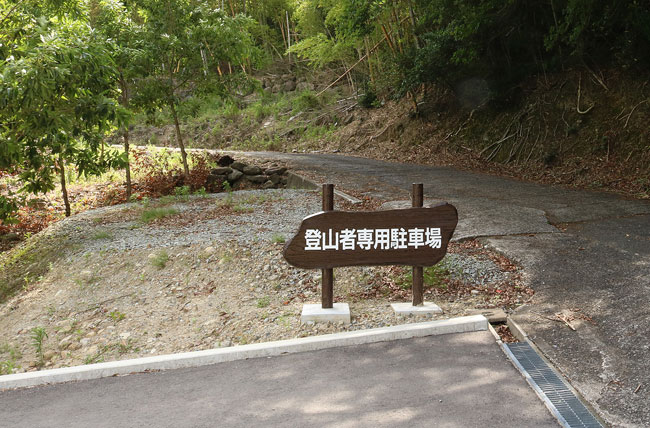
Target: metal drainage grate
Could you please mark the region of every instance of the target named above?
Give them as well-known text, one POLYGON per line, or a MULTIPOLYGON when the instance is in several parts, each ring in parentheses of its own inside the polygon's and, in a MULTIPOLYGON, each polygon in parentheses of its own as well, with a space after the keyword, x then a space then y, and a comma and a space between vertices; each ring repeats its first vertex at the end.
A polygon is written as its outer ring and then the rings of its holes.
POLYGON ((514 363, 545 402, 551 411, 564 427, 582 427, 589 428, 596 427, 601 428, 603 427, 583 404, 567 386, 563 380, 555 373, 527 342, 504 344, 506 351, 514 363))

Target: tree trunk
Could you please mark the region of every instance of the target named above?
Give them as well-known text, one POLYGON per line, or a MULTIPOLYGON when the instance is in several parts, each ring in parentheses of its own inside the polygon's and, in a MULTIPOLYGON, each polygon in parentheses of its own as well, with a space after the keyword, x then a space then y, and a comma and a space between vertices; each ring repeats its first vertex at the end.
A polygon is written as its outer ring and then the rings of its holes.
POLYGON ((131 173, 130 168, 129 149, 130 151, 129 136, 129 130, 127 125, 124 130, 123 139, 124 137, 124 146, 126 158, 127 163, 125 168, 126 178, 126 202, 130 201, 132 193, 131 173))
POLYGON ((177 139, 178 143, 181 153, 184 171, 184 173, 187 177, 189 174, 189 169, 187 159, 187 155, 183 141, 179 123, 175 107, 173 100, 170 104, 170 107, 174 121, 176 132, 177 139))
MULTIPOLYGON (((126 199, 127 203, 130 199, 132 194, 132 189, 129 152, 130 148, 129 141, 129 133, 128 124, 124 126, 123 135, 124 146, 127 164, 125 169, 126 177, 126 199)), ((119 82, 122 92, 121 100, 121 104, 123 107, 128 108, 129 102, 128 84, 124 78, 122 72, 120 72, 120 77, 119 82)))
POLYGON ((62 194, 64 202, 65 208, 65 214, 67 218, 71 215, 71 211, 66 184, 65 171, 63 159, 63 155, 59 155, 59 165, 60 179, 62 194))

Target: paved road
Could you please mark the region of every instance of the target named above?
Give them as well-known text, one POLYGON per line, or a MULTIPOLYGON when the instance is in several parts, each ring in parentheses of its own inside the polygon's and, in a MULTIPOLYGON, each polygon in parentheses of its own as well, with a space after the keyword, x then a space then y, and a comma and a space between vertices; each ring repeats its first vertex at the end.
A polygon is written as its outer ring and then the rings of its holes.
POLYGON ((502 352, 489 332, 483 331, 361 345, 267 358, 238 361, 191 369, 174 370, 4 392, 0 392, 0 426, 16 428, 63 427, 67 428, 164 427, 372 427, 558 427, 557 423, 502 352))
POLYGON ((299 169, 320 175, 340 186, 361 191, 387 199, 408 199, 411 182, 425 183, 425 197, 449 201, 458 207, 460 220, 456 238, 478 237, 523 265, 527 279, 536 292, 533 304, 518 310, 513 317, 529 334, 533 340, 607 421, 617 426, 650 426, 650 284, 650 202, 627 200, 611 194, 571 190, 456 170, 451 168, 399 164, 338 155, 294 155, 274 153, 252 154, 248 155, 282 160, 299 169), (573 310, 572 315, 585 314, 594 321, 574 320, 577 331, 572 331, 563 323, 550 320, 557 312, 573 310))

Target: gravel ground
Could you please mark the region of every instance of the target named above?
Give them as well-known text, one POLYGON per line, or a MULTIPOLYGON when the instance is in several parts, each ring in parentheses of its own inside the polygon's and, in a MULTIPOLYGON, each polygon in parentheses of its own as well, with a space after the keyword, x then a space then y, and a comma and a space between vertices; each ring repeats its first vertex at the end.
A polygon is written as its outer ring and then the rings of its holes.
MULTIPOLYGON (((315 192, 296 190, 254 190, 198 197, 176 198, 102 208, 78 214, 49 228, 44 235, 57 238, 48 241, 59 259, 50 260, 47 272, 0 306, 0 373, 17 372, 169 353, 196 350, 422 321, 420 317, 396 317, 389 306, 392 301, 409 301, 410 290, 398 286, 405 269, 357 267, 336 269, 335 299, 351 304, 352 324, 299 324, 302 304, 320 302, 320 272, 295 269, 282 259, 283 241, 295 233, 302 219, 320 209, 320 196, 315 192), (42 341, 42 360, 35 347, 34 328, 42 327, 47 334, 42 341), (147 224, 141 218, 154 210, 166 210, 167 215, 147 224)), ((451 283, 460 283, 468 292, 455 294, 429 288, 426 295, 442 307, 445 313, 435 318, 445 318, 467 314, 473 308, 499 306, 499 296, 488 295, 488 290, 516 280, 517 270, 506 268, 486 251, 466 251, 460 245, 442 261, 451 283)), ((19 245, 12 253, 22 251, 19 245)))

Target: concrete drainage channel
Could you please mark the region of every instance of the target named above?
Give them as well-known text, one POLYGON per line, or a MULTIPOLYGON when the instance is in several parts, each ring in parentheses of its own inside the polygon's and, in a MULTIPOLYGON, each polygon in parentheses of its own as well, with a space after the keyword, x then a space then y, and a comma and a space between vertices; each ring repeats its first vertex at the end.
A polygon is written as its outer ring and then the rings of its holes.
POLYGON ((579 397, 577 393, 550 364, 541 354, 530 340, 525 332, 513 321, 508 316, 506 323, 510 331, 520 342, 507 343, 503 342, 491 324, 490 329, 503 351, 561 425, 566 428, 601 428, 605 425, 599 421, 579 397))

